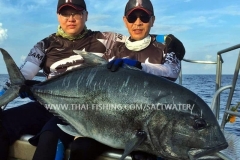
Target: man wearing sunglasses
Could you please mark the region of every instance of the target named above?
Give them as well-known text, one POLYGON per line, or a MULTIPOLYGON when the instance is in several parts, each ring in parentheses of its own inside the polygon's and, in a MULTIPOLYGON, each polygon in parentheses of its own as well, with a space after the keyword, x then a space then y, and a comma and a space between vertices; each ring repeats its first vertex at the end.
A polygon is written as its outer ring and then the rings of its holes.
POLYGON ((112 71, 115 71, 124 64, 136 67, 148 73, 149 73, 164 77, 173 81, 177 79, 181 69, 180 60, 184 58, 185 50, 183 44, 177 39, 172 35, 168 35, 165 40, 165 45, 162 44, 164 37, 157 35, 149 35, 150 30, 153 25, 155 20, 154 11, 152 4, 150 0, 129 0, 126 6, 125 10, 125 14, 123 20, 128 31, 130 35, 126 42, 119 47, 112 51, 110 55, 106 55, 108 59, 115 58, 108 64, 108 68, 112 71), (160 50, 164 50, 164 52, 159 52, 160 50))
MULTIPOLYGON (((108 63, 108 69, 114 72, 118 70, 118 68, 125 64, 136 67, 146 72, 166 78, 170 80, 175 81, 178 77, 181 67, 180 62, 183 58, 185 51, 183 44, 177 39, 172 35, 168 35, 165 40, 166 45, 162 44, 163 40, 163 36, 149 34, 150 30, 154 23, 155 18, 152 4, 150 0, 129 0, 126 6, 125 10, 125 14, 123 18, 125 25, 128 30, 130 37, 123 43, 117 47, 113 48, 110 54, 106 54, 103 56, 107 59, 114 59, 108 63)), ((105 151, 111 148, 98 142, 92 139, 85 137, 78 137, 71 145, 71 149, 70 160, 79 160, 77 159, 93 160, 99 155, 105 151)), ((155 160, 158 158, 156 156, 141 152, 132 152, 131 156, 133 160, 155 160)))

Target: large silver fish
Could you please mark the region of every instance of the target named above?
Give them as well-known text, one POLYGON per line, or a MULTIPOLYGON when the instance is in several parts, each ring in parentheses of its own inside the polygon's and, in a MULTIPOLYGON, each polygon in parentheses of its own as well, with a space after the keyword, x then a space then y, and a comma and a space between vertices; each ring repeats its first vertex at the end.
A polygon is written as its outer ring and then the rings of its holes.
MULTIPOLYGON (((110 72, 107 68, 104 60, 93 54, 75 51, 84 57, 85 62, 88 66, 83 66, 31 87, 31 90, 37 100, 72 125, 59 127, 71 134, 89 137, 114 148, 126 150, 120 159, 124 159, 132 150, 142 151, 168 159, 196 159, 207 154, 211 154, 226 148, 228 145, 224 136, 214 115, 209 107, 201 98, 191 91, 177 84, 160 77, 152 75, 130 67, 121 68, 116 72, 110 72)), ((4 105, 17 96, 20 86, 24 84, 24 79, 15 63, 10 56, 5 50, 1 49, 3 55, 5 60, 12 85, 10 89, 0 98, 0 106, 4 105)))

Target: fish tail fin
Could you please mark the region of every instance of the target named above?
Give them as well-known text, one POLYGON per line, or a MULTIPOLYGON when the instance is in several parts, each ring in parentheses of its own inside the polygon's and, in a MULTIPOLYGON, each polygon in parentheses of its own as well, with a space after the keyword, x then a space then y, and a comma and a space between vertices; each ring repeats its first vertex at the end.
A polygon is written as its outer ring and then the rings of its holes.
POLYGON ((1 48, 0 47, 1 54, 2 52, 3 58, 4 60, 8 71, 9 77, 11 84, 10 88, 0 97, 0 106, 4 106, 5 105, 9 102, 13 100, 18 97, 19 90, 21 86, 25 83, 25 79, 21 72, 20 71, 18 67, 11 56, 9 54, 7 51, 1 48))

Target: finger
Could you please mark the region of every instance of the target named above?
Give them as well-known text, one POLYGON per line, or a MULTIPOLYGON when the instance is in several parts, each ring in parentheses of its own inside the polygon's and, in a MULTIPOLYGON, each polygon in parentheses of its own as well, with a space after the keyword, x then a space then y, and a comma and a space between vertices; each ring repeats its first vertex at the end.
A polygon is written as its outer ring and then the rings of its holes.
POLYGON ((123 59, 117 59, 114 61, 114 65, 119 66, 119 67, 122 66, 123 62, 123 59))
POLYGON ((113 64, 115 60, 111 60, 113 61, 108 62, 107 67, 109 69, 111 69, 113 64))
POLYGON ((121 59, 116 59, 113 64, 111 70, 113 72, 117 71, 119 68, 120 67, 123 65, 123 60, 121 59))
POLYGON ((118 70, 119 66, 117 65, 113 65, 111 69, 112 72, 114 72, 118 70))
POLYGON ((24 92, 20 93, 19 94, 20 98, 22 98, 22 99, 26 97, 24 93, 24 92))

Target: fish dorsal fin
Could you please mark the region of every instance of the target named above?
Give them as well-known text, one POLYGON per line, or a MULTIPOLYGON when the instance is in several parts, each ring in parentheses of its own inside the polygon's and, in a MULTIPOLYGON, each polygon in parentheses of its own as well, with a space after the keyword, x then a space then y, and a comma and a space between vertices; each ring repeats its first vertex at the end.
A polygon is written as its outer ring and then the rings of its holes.
POLYGON ((141 144, 147 137, 147 135, 145 131, 137 131, 137 132, 134 138, 129 141, 126 145, 124 149, 124 152, 120 159, 120 160, 124 160, 130 153, 140 145, 141 145, 141 144))
POLYGON ((89 52, 78 50, 73 50, 73 52, 82 56, 84 60, 84 64, 82 65, 88 65, 93 66, 107 64, 107 62, 103 57, 102 59, 103 54, 101 53, 95 53, 89 52))

